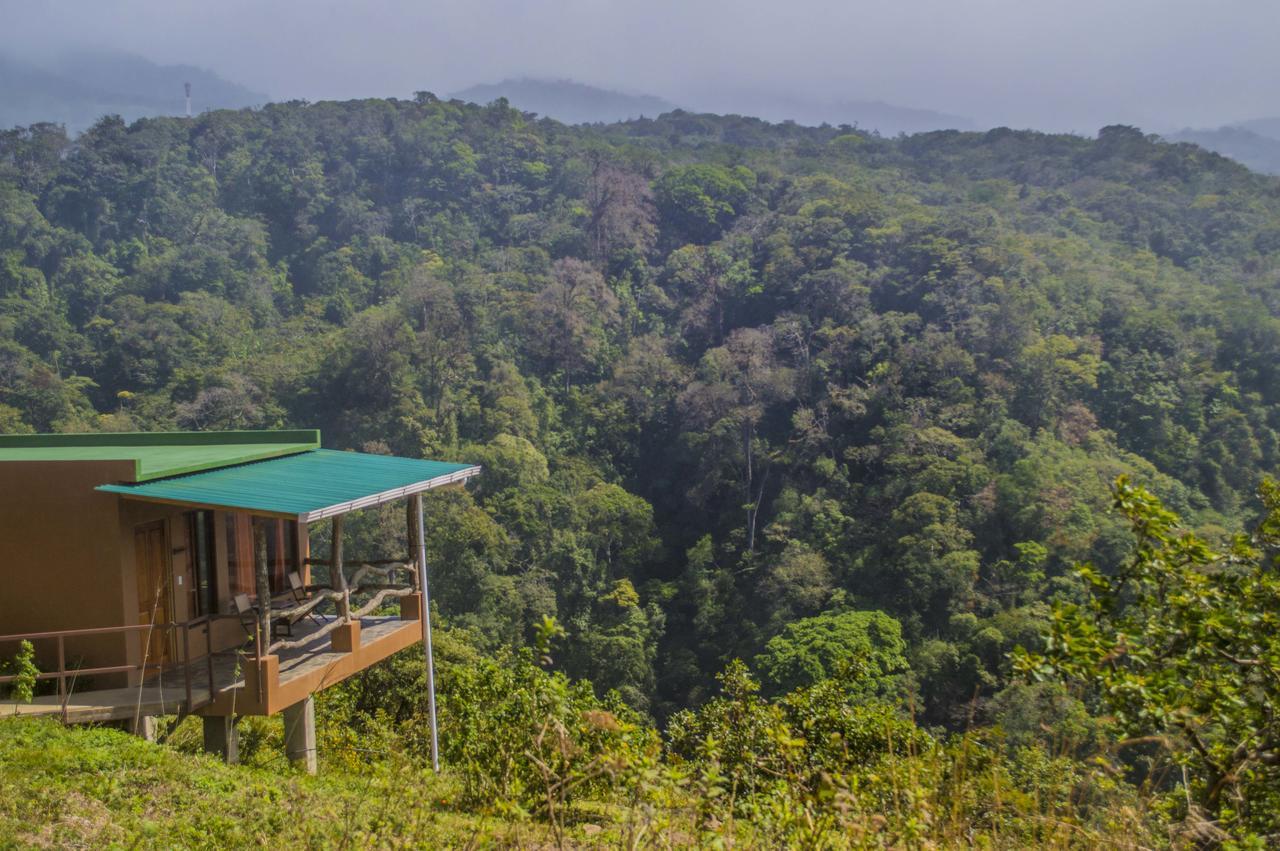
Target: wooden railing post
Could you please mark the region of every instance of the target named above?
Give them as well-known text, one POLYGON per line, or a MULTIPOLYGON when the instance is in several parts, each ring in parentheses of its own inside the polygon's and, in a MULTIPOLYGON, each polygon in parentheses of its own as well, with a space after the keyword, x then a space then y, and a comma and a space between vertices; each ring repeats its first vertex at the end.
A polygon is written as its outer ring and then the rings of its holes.
POLYGON ((67 705, 69 698, 66 688, 65 675, 65 643, 63 634, 59 634, 57 641, 58 669, 58 683, 62 720, 65 726, 67 722, 67 705))
POLYGON ((186 706, 186 711, 191 712, 194 707, 192 689, 191 659, 190 646, 190 628, 188 624, 184 622, 183 625, 184 663, 186 706))
POLYGON ((214 700, 215 686, 214 663, 213 658, 214 650, 212 644, 212 620, 206 619, 205 623, 206 633, 206 653, 208 680, 209 684, 208 698, 211 703, 214 700))
POLYGON ((342 538, 344 515, 336 515, 332 521, 330 579, 331 587, 342 595, 338 601, 338 612, 341 621, 346 622, 350 621, 350 594, 343 570, 343 542, 342 538))

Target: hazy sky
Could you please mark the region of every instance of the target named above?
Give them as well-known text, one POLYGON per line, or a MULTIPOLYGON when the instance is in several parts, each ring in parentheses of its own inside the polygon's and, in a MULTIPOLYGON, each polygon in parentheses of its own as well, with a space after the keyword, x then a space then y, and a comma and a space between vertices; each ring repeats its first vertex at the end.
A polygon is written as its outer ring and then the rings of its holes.
POLYGON ((402 96, 423 88, 442 94, 509 76, 551 76, 657 95, 690 107, 713 108, 730 95, 752 90, 825 99, 878 100, 969 116, 980 124, 1091 131, 1106 123, 1134 123, 1151 130, 1213 125, 1280 113, 1276 82, 1280 72, 1280 3, 1275 0, 969 0, 650 0, 630 3, 601 0, 276 0, 0 0, 0 42, 12 50, 53 51, 70 44, 89 44, 135 52, 158 62, 199 64, 275 98, 343 98, 373 95, 402 96))

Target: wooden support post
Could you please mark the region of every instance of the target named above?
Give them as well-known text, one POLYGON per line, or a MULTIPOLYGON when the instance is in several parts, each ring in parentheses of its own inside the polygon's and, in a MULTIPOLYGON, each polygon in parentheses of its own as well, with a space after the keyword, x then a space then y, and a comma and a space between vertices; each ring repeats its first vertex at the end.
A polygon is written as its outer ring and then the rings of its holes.
POLYGON ((203 724, 203 748, 205 752, 220 756, 226 764, 237 764, 239 760, 238 748, 239 746, 238 733, 233 716, 204 716, 202 720, 203 724))
POLYGON ((311 695, 301 701, 283 710, 283 718, 286 755, 292 763, 302 766, 308 774, 315 774, 317 770, 317 757, 314 700, 311 695))
POLYGON ((258 637, 259 645, 256 649, 256 656, 260 658, 266 654, 271 640, 271 597, 267 553, 267 545, 266 530, 263 524, 252 523, 255 547, 256 585, 258 601, 258 637))
POLYGON ((332 521, 331 554, 330 563, 331 587, 342 595, 337 603, 339 618, 344 622, 350 620, 350 594, 343 570, 343 542, 342 538, 344 515, 336 515, 332 521))

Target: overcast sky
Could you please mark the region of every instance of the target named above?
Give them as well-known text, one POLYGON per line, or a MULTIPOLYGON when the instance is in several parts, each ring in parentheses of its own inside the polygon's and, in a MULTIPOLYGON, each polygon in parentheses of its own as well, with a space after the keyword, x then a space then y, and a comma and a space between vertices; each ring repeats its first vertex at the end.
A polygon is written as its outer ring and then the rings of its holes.
POLYGON ((1216 124, 1280 114, 1276 80, 1280 73, 1280 3, 1275 0, 703 0, 442 0, 167 0, 0 0, 0 42, 12 50, 55 51, 76 43, 133 51, 157 62, 199 64, 271 97, 317 99, 407 95, 420 88, 443 94, 510 76, 562 77, 628 91, 655 94, 682 105, 709 108, 746 90, 827 99, 876 100, 967 116, 982 124, 1092 132, 1104 124, 1124 122, 1154 131, 1216 124))

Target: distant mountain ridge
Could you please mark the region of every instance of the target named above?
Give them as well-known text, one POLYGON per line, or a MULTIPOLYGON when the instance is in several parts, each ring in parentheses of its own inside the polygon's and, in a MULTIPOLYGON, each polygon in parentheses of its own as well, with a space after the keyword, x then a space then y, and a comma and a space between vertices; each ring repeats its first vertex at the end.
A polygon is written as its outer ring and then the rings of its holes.
POLYGON ((0 54, 0 128, 43 122, 63 123, 71 134, 85 130, 105 114, 118 114, 130 121, 140 117, 182 114, 185 110, 184 83, 192 83, 193 111, 251 106, 267 102, 267 96, 231 82, 206 69, 187 65, 161 65, 131 54, 91 50, 71 51, 45 64, 0 54))
POLYGON ((1280 141, 1280 117, 1265 117, 1236 123, 1232 126, 1239 127, 1259 135, 1280 141))
POLYGON ((452 94, 455 98, 483 105, 505 97, 514 107, 571 124, 612 123, 642 117, 655 117, 678 108, 675 104, 655 96, 639 94, 629 94, 588 85, 570 80, 547 80, 526 77, 507 79, 497 83, 476 85, 452 94))
POLYGON ((514 107, 571 124, 611 123, 643 117, 651 118, 678 109, 721 114, 738 114, 776 122, 792 121, 805 126, 848 124, 890 135, 946 129, 976 129, 974 122, 966 118, 926 109, 902 107, 881 101, 825 100, 802 96, 749 92, 688 99, 680 105, 654 95, 624 93, 569 80, 553 80, 526 77, 506 79, 498 83, 473 86, 453 94, 457 98, 482 105, 503 97, 514 107))
POLYGON ((802 125, 853 125, 861 129, 891 136, 946 129, 969 130, 978 129, 976 124, 968 118, 927 109, 904 107, 880 101, 826 99, 778 94, 756 93, 752 92, 721 97, 699 106, 707 111, 748 115, 775 122, 792 121, 802 125))
POLYGON ((1235 160, 1256 171, 1280 176, 1280 118, 1262 118, 1212 129, 1186 129, 1164 135, 1168 141, 1193 143, 1235 160))

